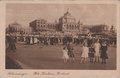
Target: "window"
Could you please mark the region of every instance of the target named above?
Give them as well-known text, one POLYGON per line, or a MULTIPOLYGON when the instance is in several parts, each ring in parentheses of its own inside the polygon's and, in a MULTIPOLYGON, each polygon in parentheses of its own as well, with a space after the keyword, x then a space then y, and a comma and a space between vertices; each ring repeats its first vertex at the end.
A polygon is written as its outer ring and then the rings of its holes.
POLYGON ((72 29, 74 29, 74 25, 72 25, 72 29))
POLYGON ((52 28, 52 25, 50 25, 50 28, 52 28))
POLYGON ((53 29, 55 29, 55 25, 53 25, 53 29))
POLYGON ((67 30, 68 28, 68 23, 67 25, 67 30))
POLYGON ((50 28, 50 25, 48 23, 48 28, 50 28))
POLYGON ((71 24, 69 29, 72 29, 72 25, 71 24))

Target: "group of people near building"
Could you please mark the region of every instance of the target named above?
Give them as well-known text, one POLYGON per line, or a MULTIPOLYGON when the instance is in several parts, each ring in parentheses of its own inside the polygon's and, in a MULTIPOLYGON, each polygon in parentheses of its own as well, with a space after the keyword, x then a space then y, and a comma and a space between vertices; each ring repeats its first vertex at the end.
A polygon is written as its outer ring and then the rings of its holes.
MULTIPOLYGON (((70 35, 60 36, 51 35, 53 36, 40 35, 42 36, 30 35, 26 35, 28 36, 18 36, 17 39, 19 41, 25 42, 27 45, 31 44, 35 44, 50 45, 56 45, 61 44, 66 45, 68 43, 72 43, 77 45, 82 43, 84 40, 85 39, 87 38, 89 40, 88 43, 90 42, 91 44, 91 41, 95 41, 96 39, 96 37, 92 37, 90 38, 78 36, 79 35, 74 36, 70 35)), ((116 40, 115 39, 103 38, 99 38, 100 42, 103 40, 105 40, 109 43, 107 44, 114 44, 112 43, 116 44, 116 40)))
POLYGON ((6 46, 6 50, 12 51, 15 52, 16 48, 17 37, 11 34, 10 34, 6 36, 6 41, 5 39, 6 46))
MULTIPOLYGON (((51 36, 47 36, 43 35, 39 36, 33 35, 19 36, 14 35, 10 34, 6 35, 6 41, 8 44, 9 48, 10 50, 10 48, 15 50, 16 48, 15 43, 19 42, 23 42, 28 45, 38 44, 47 45, 59 45, 59 44, 63 45, 67 45, 69 43, 76 44, 74 45, 82 44, 83 43, 86 38, 87 40, 88 45, 89 47, 91 43, 96 42, 94 41, 98 38, 93 37, 89 38, 90 37, 86 37, 76 36, 78 35, 74 36, 70 35, 58 36, 53 35, 51 36)), ((116 46, 116 40, 114 39, 103 38, 99 38, 99 40, 100 44, 103 40, 107 40, 105 41, 109 44, 107 45, 110 45, 114 43, 116 46)))
MULTIPOLYGON (((80 52, 81 54, 82 55, 78 57, 80 57, 80 63, 86 63, 86 61, 88 58, 91 63, 96 62, 100 63, 98 62, 100 62, 100 57, 102 61, 101 63, 104 64, 106 64, 106 59, 108 59, 108 45, 106 41, 104 40, 100 43, 98 38, 95 42, 94 42, 90 44, 88 44, 88 40, 86 39, 85 39, 82 45, 82 52, 80 52)), ((68 44, 64 46, 62 50, 63 54, 62 58, 63 58, 64 63, 71 62, 75 62, 75 56, 74 51, 75 51, 72 45, 72 43, 68 43, 68 44)))

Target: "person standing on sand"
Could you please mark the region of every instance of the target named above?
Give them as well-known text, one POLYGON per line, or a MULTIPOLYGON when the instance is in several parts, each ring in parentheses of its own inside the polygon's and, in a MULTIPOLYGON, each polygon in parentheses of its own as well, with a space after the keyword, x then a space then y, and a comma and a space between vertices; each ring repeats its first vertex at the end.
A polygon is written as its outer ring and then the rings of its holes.
POLYGON ((86 43, 87 42, 85 42, 82 47, 82 51, 80 63, 85 63, 87 58, 88 58, 89 49, 86 43))
POLYGON ((100 57, 102 60, 102 64, 106 64, 106 59, 108 59, 108 53, 107 55, 108 50, 107 43, 106 41, 103 41, 101 45, 101 53, 100 57))
POLYGON ((94 45, 95 53, 95 62, 98 62, 99 64, 100 54, 100 50, 101 44, 100 46, 99 40, 97 40, 94 45))
POLYGON ((62 57, 64 61, 64 63, 67 63, 69 59, 68 52, 68 51, 67 47, 63 47, 62 52, 63 52, 63 56, 62 57))

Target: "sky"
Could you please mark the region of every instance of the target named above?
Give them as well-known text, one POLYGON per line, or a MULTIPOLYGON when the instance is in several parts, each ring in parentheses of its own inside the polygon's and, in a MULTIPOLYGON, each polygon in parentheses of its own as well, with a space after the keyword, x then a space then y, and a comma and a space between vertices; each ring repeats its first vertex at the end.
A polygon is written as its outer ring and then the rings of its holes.
POLYGON ((116 14, 117 8, 116 10, 116 5, 112 4, 31 4, 33 3, 29 4, 19 4, 21 3, 15 4, 16 3, 12 4, 7 4, 6 9, 6 25, 8 26, 10 23, 17 22, 23 26, 24 27, 28 27, 30 22, 34 20, 39 18, 44 19, 45 19, 49 22, 54 22, 56 20, 58 21, 59 18, 64 15, 65 11, 66 13, 69 8, 69 11, 74 18, 78 21, 80 20, 84 25, 88 25, 105 24, 110 26, 112 25, 116 26, 116 14))

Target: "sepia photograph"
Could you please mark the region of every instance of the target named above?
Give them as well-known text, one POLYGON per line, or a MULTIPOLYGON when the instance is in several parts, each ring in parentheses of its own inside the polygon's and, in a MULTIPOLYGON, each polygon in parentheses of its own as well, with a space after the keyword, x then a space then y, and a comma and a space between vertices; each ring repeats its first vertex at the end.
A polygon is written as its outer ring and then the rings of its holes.
POLYGON ((63 4, 52 3, 52 4, 47 3, 47 4, 41 3, 43 4, 37 3, 36 4, 30 3, 7 3, 5 9, 6 7, 5 34, 5 69, 36 69, 59 70, 116 70, 117 68, 117 6, 114 4, 63 4))

